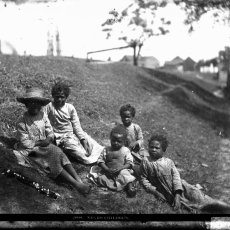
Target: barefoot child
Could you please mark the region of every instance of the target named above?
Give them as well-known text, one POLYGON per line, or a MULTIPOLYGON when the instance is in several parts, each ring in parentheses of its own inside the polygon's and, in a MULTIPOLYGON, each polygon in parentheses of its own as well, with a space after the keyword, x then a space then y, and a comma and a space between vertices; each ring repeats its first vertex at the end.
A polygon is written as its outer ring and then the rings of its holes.
POLYGON ((68 155, 85 164, 91 164, 96 162, 102 151, 104 147, 100 145, 88 135, 84 132, 81 126, 78 115, 76 110, 72 104, 66 103, 66 101, 70 93, 70 88, 65 84, 60 82, 53 85, 52 92, 53 102, 49 103, 44 109, 45 113, 47 114, 54 131, 56 141, 57 145, 61 147, 67 155, 68 155))
POLYGON ((142 131, 139 125, 132 122, 135 116, 136 111, 134 107, 129 104, 126 105, 123 105, 120 109, 120 114, 123 125, 125 127, 127 134, 127 146, 131 151, 132 154, 139 163, 144 155, 145 155, 145 151, 143 145, 144 142, 143 137, 142 131))
MULTIPOLYGON (((122 126, 118 126, 113 128, 110 134, 110 138, 111 146, 104 149, 99 158, 97 162, 100 169, 98 173, 94 178, 96 183, 100 186, 106 187, 114 191, 120 191, 127 187, 128 195, 133 196, 135 195, 135 191, 133 191, 133 187, 132 182, 136 179, 132 174, 133 158, 128 148, 124 146, 125 141, 126 137, 126 130, 122 126)), ((93 171, 95 170, 91 170, 91 172, 93 171)))
POLYGON ((22 103, 26 106, 27 110, 17 123, 17 138, 19 142, 17 149, 20 153, 27 157, 41 167, 50 177, 54 179, 58 178, 62 179, 67 182, 72 184, 80 193, 85 194, 89 193, 91 187, 85 184, 84 184, 73 168, 69 160, 59 147, 52 144, 54 139, 54 135, 53 130, 47 117, 41 110, 43 106, 47 105, 51 101, 43 96, 43 91, 39 89, 35 88, 30 88, 24 97, 18 97, 17 100, 22 103))
POLYGON ((164 155, 168 145, 167 139, 162 135, 155 134, 150 138, 148 146, 149 156, 144 158, 141 163, 140 170, 140 179, 142 184, 146 190, 154 195, 158 199, 166 201, 170 204, 176 209, 180 209, 181 205, 182 205, 187 209, 193 212, 197 210, 200 206, 206 204, 213 203, 214 201, 210 196, 205 195, 198 189, 196 187, 189 184, 185 181, 180 179, 180 175, 174 163, 171 159, 165 157, 164 155))

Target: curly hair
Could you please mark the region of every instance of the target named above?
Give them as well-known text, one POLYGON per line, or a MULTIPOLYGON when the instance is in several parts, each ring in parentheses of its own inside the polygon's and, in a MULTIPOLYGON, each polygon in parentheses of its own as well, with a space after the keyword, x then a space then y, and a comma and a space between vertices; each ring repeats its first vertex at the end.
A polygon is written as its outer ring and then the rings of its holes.
POLYGON ((153 134, 150 138, 148 142, 149 145, 152 141, 156 141, 160 142, 161 146, 163 151, 165 152, 168 146, 168 141, 166 137, 167 136, 165 136, 161 134, 153 134))
POLYGON ((119 125, 115 127, 111 130, 110 135, 110 137, 115 134, 119 134, 123 136, 125 141, 127 137, 127 132, 125 128, 121 125, 119 125))
POLYGON ((52 93, 52 97, 53 96, 59 93, 63 92, 66 97, 67 98, 70 94, 70 87, 65 83, 61 82, 57 82, 52 88, 51 95, 52 93))
POLYGON ((129 111, 131 113, 132 117, 135 117, 136 111, 136 110, 132 105, 128 104, 121 106, 120 111, 120 116, 122 116, 122 115, 125 111, 129 111))

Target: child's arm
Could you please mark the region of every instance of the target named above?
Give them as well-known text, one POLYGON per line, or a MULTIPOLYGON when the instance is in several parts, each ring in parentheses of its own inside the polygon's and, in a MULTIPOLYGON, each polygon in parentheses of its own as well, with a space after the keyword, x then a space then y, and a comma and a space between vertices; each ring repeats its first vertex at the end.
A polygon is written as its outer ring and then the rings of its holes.
POLYGON ((25 149, 32 149, 35 145, 35 140, 33 140, 29 139, 29 134, 25 126, 25 122, 24 124, 23 119, 20 119, 17 124, 17 139, 19 140, 20 144, 21 147, 25 149))
POLYGON ((181 191, 181 192, 183 191, 182 184, 181 180, 180 175, 173 161, 171 161, 171 170, 172 176, 173 188, 174 194, 177 191, 181 191))
POLYGON ((125 163, 123 167, 121 168, 124 169, 131 169, 134 165, 133 161, 133 157, 129 149, 127 148, 126 147, 125 158, 125 163))
POLYGON ((171 168, 173 183, 174 199, 174 203, 173 205, 175 209, 180 209, 180 198, 182 194, 183 190, 181 180, 180 175, 173 161, 171 161, 171 168))
POLYGON ((162 201, 165 201, 166 200, 162 194, 158 192, 156 187, 152 185, 150 181, 148 179, 148 171, 147 171, 145 159, 143 160, 142 161, 140 167, 140 181, 143 186, 147 192, 151 193, 152 194, 158 199, 162 201))
POLYGON ((71 112, 70 110, 71 117, 71 121, 73 129, 73 133, 78 137, 82 145, 88 154, 88 156, 91 154, 90 149, 88 142, 85 138, 85 135, 80 123, 80 122, 76 109, 75 110, 74 106, 70 105, 71 112))
POLYGON ((111 175, 111 171, 110 168, 107 167, 106 162, 106 147, 101 153, 97 161, 98 166, 102 168, 105 172, 111 175))
POLYGON ((132 149, 134 149, 137 145, 140 149, 142 145, 143 147, 144 140, 142 131, 139 125, 135 124, 134 125, 134 129, 136 140, 135 142, 131 143, 129 147, 132 149))
POLYGON ((44 120, 43 118, 45 125, 45 129, 46 139, 44 140, 40 140, 35 143, 35 146, 40 146, 45 147, 49 145, 50 143, 54 141, 54 136, 53 129, 47 116, 45 114, 44 116, 44 120))
POLYGON ((71 121, 73 127, 73 131, 75 135, 79 138, 79 140, 85 139, 84 131, 83 130, 81 126, 80 122, 76 109, 75 110, 74 106, 70 105, 70 109, 71 121))
POLYGON ((137 135, 137 141, 140 147, 143 145, 144 141, 143 134, 141 129, 139 125, 136 124, 134 127, 135 127, 137 132, 136 131, 137 135))

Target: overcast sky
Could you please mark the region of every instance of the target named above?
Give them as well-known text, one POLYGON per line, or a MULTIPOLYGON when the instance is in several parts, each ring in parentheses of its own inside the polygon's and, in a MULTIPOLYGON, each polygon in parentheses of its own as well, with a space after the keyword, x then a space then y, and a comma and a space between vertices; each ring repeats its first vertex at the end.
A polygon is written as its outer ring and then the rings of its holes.
MULTIPOLYGON (((126 45, 125 43, 114 38, 107 40, 105 39, 106 35, 102 31, 101 25, 109 16, 109 11, 113 9, 120 10, 127 6, 132 0, 62 0, 55 2, 34 4, 28 3, 18 5, 12 4, 5 6, 3 1, 0 0, 0 39, 2 43, 2 53, 11 53, 13 48, 21 55, 25 52, 32 55, 46 55, 47 47, 47 34, 49 30, 50 35, 55 36, 56 30, 59 29, 62 55, 86 58, 86 52, 117 47, 126 45)), ((230 43, 229 28, 221 24, 212 24, 210 16, 204 17, 197 27, 194 33, 188 35, 188 28, 183 25, 184 13, 176 7, 168 7, 161 13, 167 16, 173 22, 169 34, 163 36, 153 37, 144 44, 142 52, 142 56, 154 56, 162 63, 177 56, 184 58, 191 57, 195 60, 212 58, 218 55, 218 51, 222 49, 230 43)), ((117 51, 107 52, 96 54, 91 57, 105 60, 110 57, 114 60, 120 60, 124 54, 132 55, 132 49, 126 49, 117 51)))

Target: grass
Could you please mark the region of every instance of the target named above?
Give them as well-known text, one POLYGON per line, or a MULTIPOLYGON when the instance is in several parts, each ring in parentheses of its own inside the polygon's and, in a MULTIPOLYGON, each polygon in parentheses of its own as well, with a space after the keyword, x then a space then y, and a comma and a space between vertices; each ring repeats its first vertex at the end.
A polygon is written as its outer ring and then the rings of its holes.
MULTIPOLYGON (((85 198, 80 195, 71 186, 55 182, 31 169, 18 166, 11 150, 15 136, 15 123, 24 110, 23 106, 15 101, 16 96, 24 92, 28 86, 36 86, 44 89, 47 96, 50 96, 51 88, 55 81, 61 80, 67 82, 71 87, 71 95, 68 100, 76 107, 83 129, 100 143, 108 143, 109 132, 114 123, 120 121, 119 109, 122 104, 130 103, 136 107, 137 111, 135 122, 141 126, 144 133, 145 145, 152 132, 163 132, 167 134, 170 144, 166 155, 174 160, 179 168, 183 170, 180 176, 192 184, 199 183, 205 187, 205 192, 211 195, 215 185, 205 182, 210 178, 214 178, 221 166, 214 160, 218 149, 218 143, 221 137, 217 135, 229 121, 227 119, 224 124, 223 120, 228 114, 228 102, 215 97, 198 83, 188 81, 168 73, 135 67, 122 63, 115 63, 104 65, 85 62, 85 60, 72 58, 42 57, 24 57, 1 55, 0 60, 0 83, 1 87, 0 94, 0 132, 2 145, 0 149, 0 170, 7 168, 13 169, 33 179, 47 187, 61 194, 61 198, 55 200, 40 194, 34 189, 27 186, 12 178, 8 178, 0 174, 1 183, 0 192, 2 199, 0 206, 0 213, 37 213, 112 214, 142 214, 165 213, 176 213, 170 206, 157 200, 151 195, 146 193, 139 184, 136 198, 127 198, 124 192, 116 193, 102 190, 94 186, 92 194, 85 198), (213 167, 206 168, 202 167, 202 162, 213 167)), ((86 183, 86 176, 89 171, 90 167, 73 162, 74 167, 86 183)))

